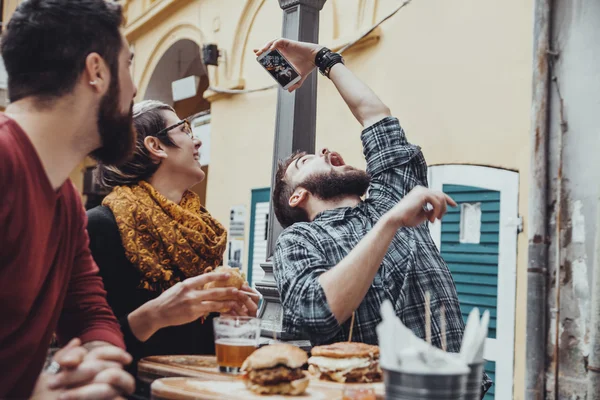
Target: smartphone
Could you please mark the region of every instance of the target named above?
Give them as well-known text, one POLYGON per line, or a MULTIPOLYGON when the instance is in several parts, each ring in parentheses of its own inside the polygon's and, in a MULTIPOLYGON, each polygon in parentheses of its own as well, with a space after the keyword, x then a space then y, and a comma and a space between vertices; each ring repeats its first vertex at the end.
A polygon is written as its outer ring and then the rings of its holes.
POLYGON ((297 71, 293 67, 277 49, 273 49, 260 55, 257 60, 282 87, 285 91, 288 89, 299 81, 300 81, 301 77, 297 71))

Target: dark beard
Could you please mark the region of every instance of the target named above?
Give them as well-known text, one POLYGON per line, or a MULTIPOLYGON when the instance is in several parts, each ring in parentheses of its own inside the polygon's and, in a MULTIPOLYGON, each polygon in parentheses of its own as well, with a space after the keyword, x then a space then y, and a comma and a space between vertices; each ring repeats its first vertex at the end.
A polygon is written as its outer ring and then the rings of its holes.
POLYGON ((352 195, 359 196, 363 196, 366 192, 370 184, 370 176, 364 171, 357 169, 352 169, 345 172, 333 171, 326 173, 321 173, 308 177, 305 181, 298 185, 304 188, 314 195, 322 200, 330 200, 352 195))
POLYGON ((129 111, 125 114, 121 113, 119 105, 120 91, 118 85, 118 75, 116 78, 111 80, 110 88, 101 101, 98 116, 97 124, 102 146, 89 154, 96 160, 107 165, 114 165, 118 166, 129 160, 133 154, 136 138, 136 134, 133 124, 133 100, 129 111))

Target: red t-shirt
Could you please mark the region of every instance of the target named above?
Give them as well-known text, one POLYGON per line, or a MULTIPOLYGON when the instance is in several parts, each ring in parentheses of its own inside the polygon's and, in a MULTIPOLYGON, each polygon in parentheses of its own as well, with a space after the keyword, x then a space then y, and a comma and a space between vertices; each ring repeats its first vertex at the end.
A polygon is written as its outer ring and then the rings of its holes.
POLYGON ((34 147, 25 133, 16 122, 0 113, 0 398, 27 397, 31 392, 44 363, 52 334, 56 332, 61 346, 74 337, 78 337, 84 342, 102 340, 124 348, 124 343, 118 323, 106 301, 102 282, 88 247, 87 220, 79 195, 70 180, 54 191, 34 147))

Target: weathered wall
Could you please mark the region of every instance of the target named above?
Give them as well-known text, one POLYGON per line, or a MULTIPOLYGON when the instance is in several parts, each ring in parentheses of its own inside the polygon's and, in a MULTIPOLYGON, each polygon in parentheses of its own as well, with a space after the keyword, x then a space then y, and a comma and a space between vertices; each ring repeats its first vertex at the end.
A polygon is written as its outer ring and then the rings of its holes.
POLYGON ((590 282, 592 273, 597 203, 600 185, 600 162, 598 156, 600 145, 600 46, 600 30, 597 25, 600 18, 600 2, 593 0, 554 1, 555 6, 553 22, 553 50, 560 54, 555 60, 554 75, 556 79, 551 88, 550 137, 551 162, 550 167, 550 181, 552 215, 550 224, 551 242, 549 262, 551 275, 548 301, 549 311, 556 308, 556 266, 560 263, 558 314, 550 312, 548 350, 549 361, 547 391, 549 395, 554 396, 556 371, 558 362, 558 398, 583 399, 586 391, 585 385, 587 357, 589 353, 590 282), (559 351, 554 351, 558 339, 559 351), (559 323, 557 332, 557 315, 559 323), (557 226, 560 232, 557 236, 557 226))

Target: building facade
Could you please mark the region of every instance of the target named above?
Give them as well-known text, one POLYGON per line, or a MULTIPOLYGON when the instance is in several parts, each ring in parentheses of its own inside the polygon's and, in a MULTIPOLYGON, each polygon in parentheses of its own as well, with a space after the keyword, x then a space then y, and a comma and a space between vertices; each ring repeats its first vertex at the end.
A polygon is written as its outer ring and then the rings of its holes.
MULTIPOLYGON (((462 205, 431 230, 453 273, 465 314, 475 305, 493 311, 487 357, 492 361, 486 368, 495 375, 494 396, 499 399, 524 398, 527 261, 527 208, 530 160, 530 117, 532 62, 533 0, 491 2, 458 1, 414 1, 344 53, 346 65, 373 89, 398 117, 412 142, 421 146, 430 167, 430 185, 450 192, 462 205)), ((157 98, 173 105, 182 117, 210 110, 210 117, 197 120, 206 137, 204 150, 209 158, 206 183, 195 188, 212 214, 231 228, 235 223, 236 241, 232 240, 228 257, 240 261, 245 269, 255 269, 258 259, 264 258, 268 204, 276 110, 277 89, 264 89, 275 83, 256 61, 252 50, 281 35, 282 13, 277 0, 121 0, 128 20, 124 31, 135 53, 133 75, 138 88, 137 100, 157 98), (203 65, 202 47, 213 44, 219 51, 218 65, 203 65), (258 90, 248 93, 222 93, 229 90, 258 90), (173 81, 179 84, 174 101, 173 81)), ((353 41, 400 5, 401 0, 328 0, 320 14, 320 43, 335 50, 353 41)), ((331 83, 319 75, 317 107, 317 148, 325 146, 343 154, 346 162, 364 168, 360 137, 361 129, 331 83)), ((77 185, 83 189, 82 167, 71 175, 77 185)), ((4 0, 5 21, 17 2, 4 0)))

